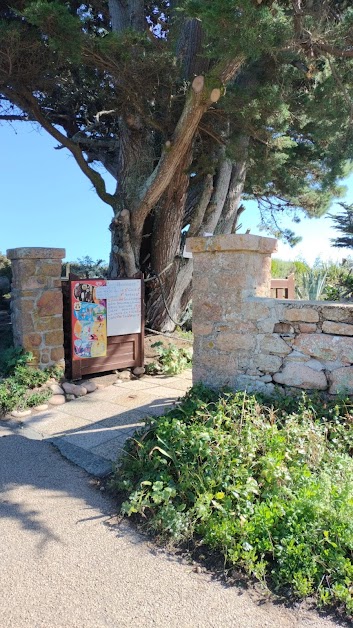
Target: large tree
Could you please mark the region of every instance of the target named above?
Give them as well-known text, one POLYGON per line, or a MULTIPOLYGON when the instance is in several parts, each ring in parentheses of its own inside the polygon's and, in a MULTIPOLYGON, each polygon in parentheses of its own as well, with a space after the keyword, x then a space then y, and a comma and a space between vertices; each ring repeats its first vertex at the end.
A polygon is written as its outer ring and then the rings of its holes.
MULTIPOLYGON (((257 199, 265 222, 277 230, 278 216, 289 209, 298 221, 300 210, 317 217, 328 209, 332 197, 339 194, 338 182, 346 173, 353 151, 353 90, 351 76, 353 64, 353 13, 350 0, 93 0, 89 3, 73 0, 0 0, 0 120, 34 120, 58 141, 58 148, 68 149, 103 201, 112 207, 110 276, 133 276, 142 270, 147 278, 147 321, 154 328, 169 329, 175 326, 168 314, 177 320, 189 300, 192 262, 180 257, 182 234, 233 233, 236 229, 244 198, 257 199), (115 193, 109 195, 99 168, 100 164, 118 181, 115 193)), ((292 231, 285 234, 291 240, 292 231)))

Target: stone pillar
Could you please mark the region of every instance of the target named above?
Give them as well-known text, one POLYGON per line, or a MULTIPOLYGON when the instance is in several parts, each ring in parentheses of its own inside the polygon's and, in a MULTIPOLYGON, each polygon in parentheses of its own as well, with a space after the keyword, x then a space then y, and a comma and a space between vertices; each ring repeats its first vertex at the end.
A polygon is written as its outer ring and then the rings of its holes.
POLYGON ((51 248, 16 248, 7 251, 7 257, 12 261, 12 293, 11 313, 15 346, 21 346, 32 353, 38 366, 42 368, 53 364, 62 363, 64 358, 63 339, 63 305, 61 285, 61 268, 62 260, 65 256, 65 249, 51 248))
POLYGON ((197 237, 188 239, 188 248, 193 253, 193 326, 194 338, 193 379, 214 387, 226 385, 237 387, 240 374, 249 373, 249 365, 256 346, 256 328, 252 320, 257 316, 256 303, 252 303, 258 297, 270 297, 271 267, 271 254, 277 250, 277 240, 248 234, 244 235, 221 235, 209 237, 197 237))

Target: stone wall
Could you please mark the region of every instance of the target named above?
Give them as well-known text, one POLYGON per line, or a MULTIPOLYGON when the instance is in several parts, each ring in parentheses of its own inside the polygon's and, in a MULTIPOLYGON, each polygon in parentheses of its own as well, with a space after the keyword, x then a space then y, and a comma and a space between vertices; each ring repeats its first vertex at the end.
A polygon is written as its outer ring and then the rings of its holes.
POLYGON ((212 387, 229 386, 234 389, 258 390, 270 393, 274 392, 275 386, 325 390, 332 394, 343 392, 353 393, 353 304, 340 304, 324 302, 287 301, 268 298, 270 294, 271 268, 271 255, 276 249, 276 240, 252 235, 229 235, 206 238, 190 238, 188 246, 193 253, 194 265, 193 286, 194 382, 202 382, 212 387))
POLYGON ((65 256, 65 250, 54 248, 16 248, 7 251, 7 256, 12 262, 12 289, 11 314, 15 346, 21 346, 27 351, 32 352, 36 362, 41 367, 61 363, 64 357, 63 340, 63 306, 61 286, 61 268, 62 260, 65 256))

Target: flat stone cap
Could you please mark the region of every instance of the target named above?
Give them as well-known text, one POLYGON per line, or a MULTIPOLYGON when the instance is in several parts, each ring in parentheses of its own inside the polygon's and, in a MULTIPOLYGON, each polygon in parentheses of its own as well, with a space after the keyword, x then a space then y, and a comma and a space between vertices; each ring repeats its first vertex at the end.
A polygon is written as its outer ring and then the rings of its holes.
POLYGON ((12 260, 19 259, 56 259, 56 260, 65 258, 66 254, 66 250, 62 248, 31 247, 23 247, 21 248, 9 249, 6 253, 7 257, 12 260))
POLYGON ((226 235, 219 235, 207 237, 193 237, 187 239, 187 247, 192 253, 233 251, 244 252, 255 252, 270 255, 277 251, 277 239, 248 234, 230 234, 226 235))

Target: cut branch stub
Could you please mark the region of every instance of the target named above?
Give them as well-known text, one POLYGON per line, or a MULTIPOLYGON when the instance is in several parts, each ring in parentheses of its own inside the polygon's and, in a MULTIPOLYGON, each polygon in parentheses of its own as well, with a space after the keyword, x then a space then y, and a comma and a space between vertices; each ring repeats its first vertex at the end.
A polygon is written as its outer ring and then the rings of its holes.
POLYGON ((204 87, 205 81, 204 76, 200 75, 195 77, 192 83, 192 87, 193 91, 197 94, 201 93, 204 87))
POLYGON ((210 101, 213 103, 217 103, 221 96, 221 89, 217 88, 213 88, 210 94, 210 101))

